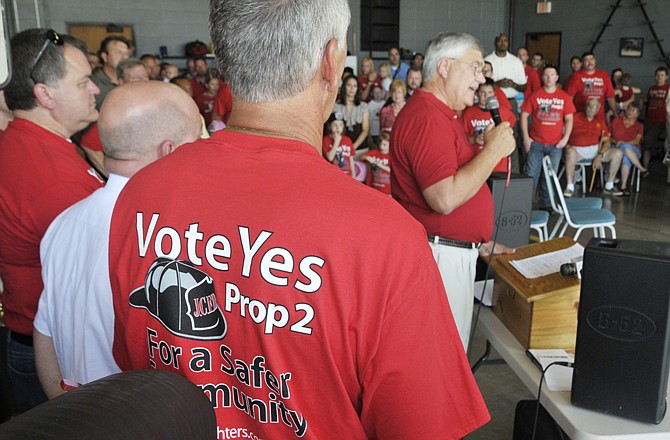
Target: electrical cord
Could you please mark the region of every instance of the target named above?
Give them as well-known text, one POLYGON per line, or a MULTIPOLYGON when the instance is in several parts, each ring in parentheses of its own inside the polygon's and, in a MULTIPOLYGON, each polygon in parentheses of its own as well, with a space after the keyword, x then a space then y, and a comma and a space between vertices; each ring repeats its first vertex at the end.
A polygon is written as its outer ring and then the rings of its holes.
POLYGON ((557 361, 549 364, 543 369, 539 384, 536 403, 536 407, 533 425, 531 440, 535 440, 538 418, 539 415, 540 401, 542 386, 546 373, 551 366, 558 365, 568 367, 573 367, 573 363, 561 361, 557 361))
MULTIPOLYGON (((507 183, 503 190, 498 217, 495 223, 499 227, 496 227, 493 239, 493 245, 489 254, 488 259, 487 268, 485 274, 484 283, 481 294, 478 299, 479 303, 476 309, 468 341, 468 346, 466 350, 467 359, 470 357, 472 344, 477 326, 481 308, 483 303, 483 298, 485 294, 490 272, 491 264, 498 236, 500 222, 503 212, 505 197, 509 184, 507 183)), ((509 182, 509 177, 507 181, 509 182)))

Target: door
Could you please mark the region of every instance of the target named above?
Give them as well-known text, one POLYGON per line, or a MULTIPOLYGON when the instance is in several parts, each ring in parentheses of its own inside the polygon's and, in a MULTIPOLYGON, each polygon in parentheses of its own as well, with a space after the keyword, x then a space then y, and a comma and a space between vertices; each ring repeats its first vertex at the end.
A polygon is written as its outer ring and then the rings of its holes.
POLYGON ((561 45, 561 32, 551 33, 536 33, 530 32, 526 34, 526 46, 529 56, 531 56, 536 52, 542 53, 547 64, 552 64, 557 67, 560 73, 561 45))
POLYGON ((97 53, 100 47, 100 43, 109 35, 120 35, 126 38, 134 44, 134 33, 131 25, 117 25, 111 24, 107 25, 103 24, 68 24, 68 34, 84 41, 88 47, 89 51, 97 53))

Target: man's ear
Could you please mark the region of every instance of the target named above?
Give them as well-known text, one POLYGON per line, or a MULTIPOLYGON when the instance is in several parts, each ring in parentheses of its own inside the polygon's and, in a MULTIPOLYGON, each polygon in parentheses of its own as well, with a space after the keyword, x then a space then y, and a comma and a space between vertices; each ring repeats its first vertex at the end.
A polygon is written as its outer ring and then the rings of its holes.
POLYGON ((56 104, 53 98, 50 87, 45 84, 41 83, 37 83, 33 88, 33 94, 37 101, 40 106, 46 108, 47 110, 51 110, 55 108, 56 104))
POLYGON ((340 63, 340 52, 337 39, 332 39, 327 43, 321 62, 320 70, 322 82, 325 84, 328 92, 336 92, 338 88, 340 78, 344 68, 344 63, 340 63))
POLYGON ((159 158, 166 156, 171 153, 174 152, 177 147, 177 145, 174 141, 170 140, 166 140, 161 143, 161 144, 159 148, 159 158))
POLYGON ((107 53, 105 52, 101 52, 100 55, 100 57, 103 62, 103 64, 107 64, 107 53))
POLYGON ((448 74, 449 69, 451 65, 451 60, 450 60, 446 58, 443 58, 438 61, 437 66, 437 71, 439 76, 443 78, 446 78, 448 74))

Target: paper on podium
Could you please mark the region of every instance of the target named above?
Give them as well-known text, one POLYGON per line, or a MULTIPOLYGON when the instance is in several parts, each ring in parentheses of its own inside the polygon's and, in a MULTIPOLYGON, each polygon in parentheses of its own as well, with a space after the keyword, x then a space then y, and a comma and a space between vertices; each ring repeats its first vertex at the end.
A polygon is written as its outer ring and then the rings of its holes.
POLYGON ((548 275, 560 271, 560 265, 567 263, 571 263, 573 259, 583 257, 584 247, 577 243, 568 248, 539 255, 519 260, 511 260, 510 264, 515 268, 526 278, 530 279, 548 275))

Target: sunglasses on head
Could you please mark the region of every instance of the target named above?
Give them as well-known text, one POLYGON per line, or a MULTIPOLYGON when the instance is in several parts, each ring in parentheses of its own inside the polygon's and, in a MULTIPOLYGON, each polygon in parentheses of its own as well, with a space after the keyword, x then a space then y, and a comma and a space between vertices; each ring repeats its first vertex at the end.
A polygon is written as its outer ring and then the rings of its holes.
POLYGON ((64 42, 60 35, 52 29, 48 29, 46 33, 46 39, 43 44, 40 50, 34 60, 31 66, 29 75, 33 82, 38 83, 33 76, 34 70, 43 56, 49 44, 52 43, 57 46, 63 46, 64 42))

